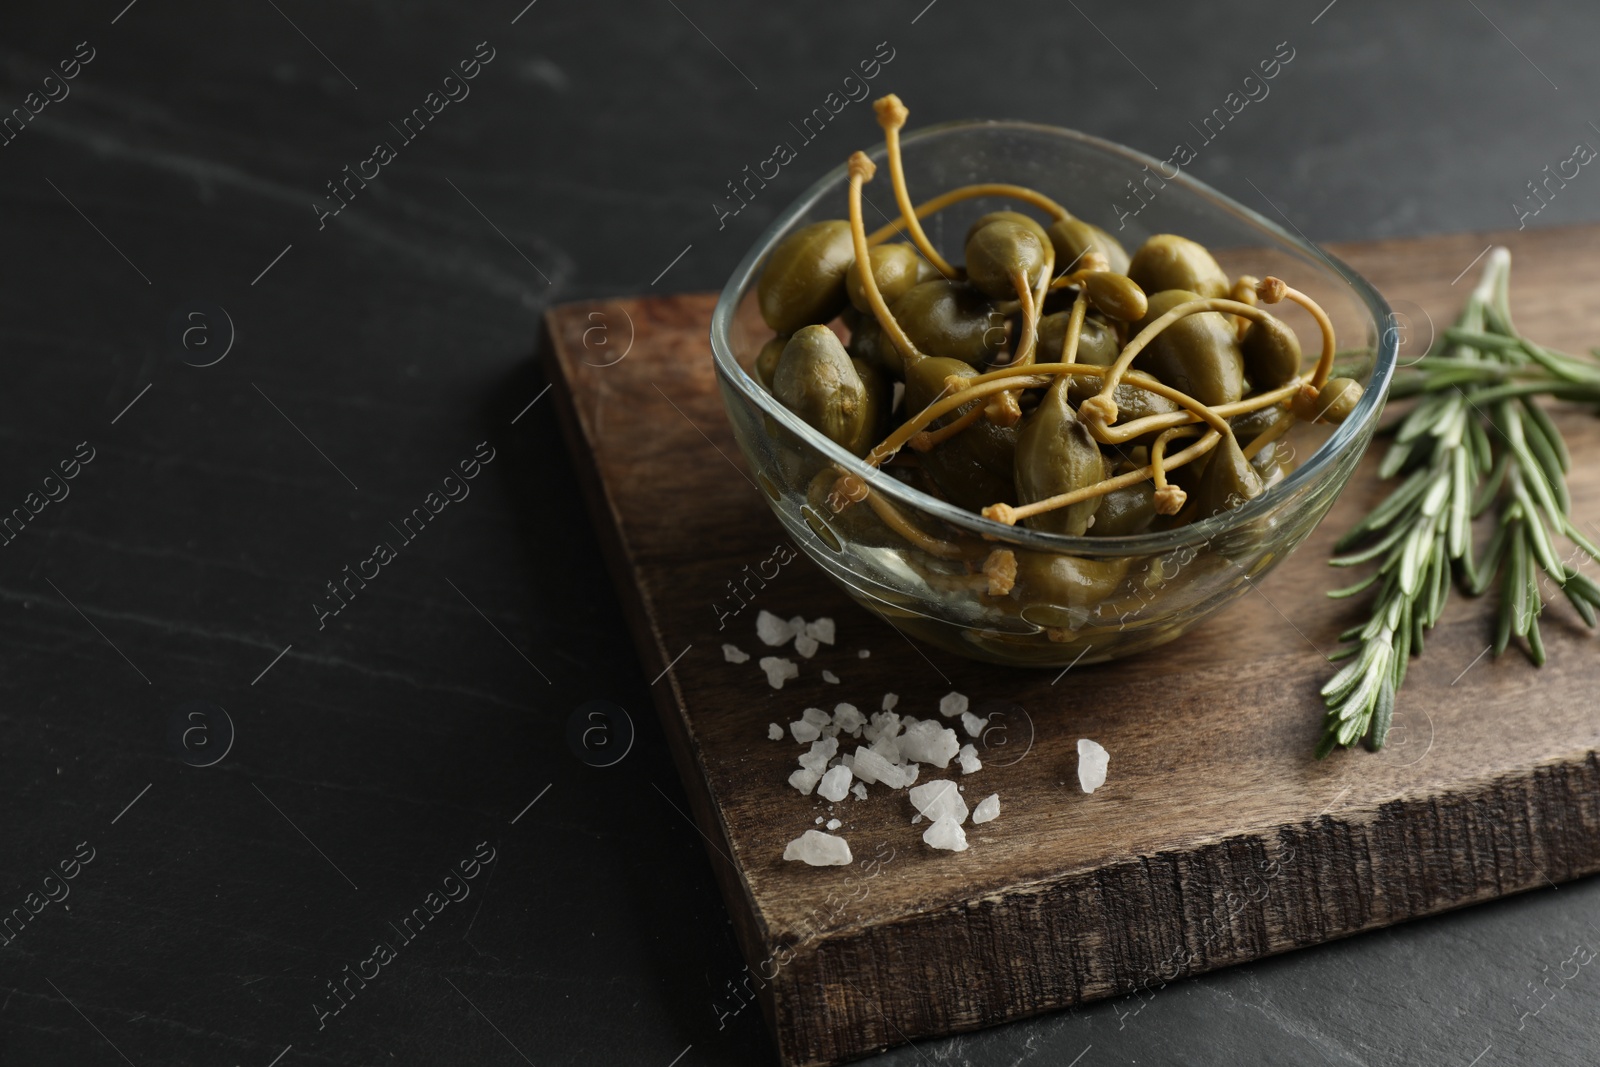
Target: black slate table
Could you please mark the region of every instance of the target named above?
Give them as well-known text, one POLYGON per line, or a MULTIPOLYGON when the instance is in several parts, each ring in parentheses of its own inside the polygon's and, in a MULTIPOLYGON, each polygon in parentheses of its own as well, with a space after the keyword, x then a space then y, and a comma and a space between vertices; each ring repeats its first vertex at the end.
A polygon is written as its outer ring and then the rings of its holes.
MULTIPOLYGON (((1595 11, 1546 2, 1115 4, 974 5, 963 0, 737 5, 695 0, 377 5, 94 0, 0 12, 0 247, 0 639, 0 895, 0 1064, 751 1064, 772 1058, 756 1008, 728 1011, 742 965, 668 758, 532 358, 541 309, 564 298, 714 288, 785 201, 873 133, 866 105, 851 103, 772 180, 737 202, 728 190, 868 62, 873 92, 898 91, 918 122, 1002 115, 1071 125, 1165 156, 1183 139, 1197 146, 1192 173, 1320 240, 1600 219, 1600 180, 1586 172, 1538 201, 1527 190, 1583 142, 1600 143, 1595 11), (1258 96, 1199 142, 1205 119, 1235 91, 1258 96), (1264 94, 1243 79, 1274 56, 1282 64, 1264 94)), ((1564 977, 1577 945, 1600 949, 1600 886, 1589 880, 1003 1029, 895 1050, 882 1064, 1590 1064, 1600 1040, 1600 971, 1564 977)))

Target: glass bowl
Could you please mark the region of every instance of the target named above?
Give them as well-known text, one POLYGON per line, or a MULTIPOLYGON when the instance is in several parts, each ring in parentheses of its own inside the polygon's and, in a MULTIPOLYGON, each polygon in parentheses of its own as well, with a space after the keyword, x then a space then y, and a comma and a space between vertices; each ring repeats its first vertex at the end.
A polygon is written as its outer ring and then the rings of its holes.
MULTIPOLYGON (((1020 122, 959 122, 924 129, 901 140, 907 183, 916 202, 960 185, 1003 181, 1035 188, 1117 237, 1130 253, 1151 233, 1178 233, 1208 246, 1230 276, 1275 274, 1321 303, 1335 325, 1341 349, 1335 373, 1360 381, 1364 391, 1352 414, 1338 427, 1300 423, 1276 445, 1266 491, 1241 506, 1172 530, 1121 537, 1067 536, 993 522, 866 465, 784 408, 748 371, 771 332, 757 311, 756 285, 765 257, 791 230, 822 219, 846 218, 847 168, 833 169, 783 212, 743 258, 722 292, 713 314, 711 340, 719 386, 739 445, 770 506, 794 542, 851 597, 907 634, 954 653, 994 663, 1046 667, 1103 661, 1159 646, 1232 601, 1292 551, 1320 521, 1350 476, 1374 431, 1395 364, 1397 346, 1388 306, 1371 285, 1314 245, 1171 167, 1124 147, 1070 130, 1020 122), (986 580, 968 563, 944 558, 938 547, 950 543, 1009 549, 1030 573, 1050 576, 1032 597, 987 595, 986 580), (827 493, 839 471, 865 478, 886 512, 827 493)), ((949 255, 978 214, 1019 205, 993 198, 962 202, 926 220, 930 240, 949 255)), ((880 143, 878 178, 864 186, 864 210, 869 230, 891 221, 894 204, 880 143)), ((1321 347, 1316 325, 1302 310, 1286 302, 1273 309, 1298 332, 1309 363, 1321 347)))

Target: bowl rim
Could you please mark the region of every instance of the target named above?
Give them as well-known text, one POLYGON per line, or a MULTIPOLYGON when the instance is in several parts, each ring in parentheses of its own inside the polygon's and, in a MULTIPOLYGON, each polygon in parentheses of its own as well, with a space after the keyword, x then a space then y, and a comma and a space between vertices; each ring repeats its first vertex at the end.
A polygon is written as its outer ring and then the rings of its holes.
MULTIPOLYGON (((1163 178, 1230 212, 1240 214, 1291 248, 1327 264, 1358 295, 1379 330, 1372 377, 1353 411, 1301 466, 1257 497, 1235 509, 1169 530, 1133 535, 1094 537, 1051 533, 1022 525, 1008 526, 931 495, 867 465, 784 407, 747 372, 732 352, 728 335, 740 295, 776 242, 805 212, 848 180, 847 162, 828 171, 785 208, 755 240, 720 292, 711 318, 710 339, 715 367, 720 377, 759 409, 844 470, 857 475, 897 504, 922 511, 991 541, 1058 553, 1090 557, 1157 555, 1211 538, 1272 512, 1282 500, 1315 481, 1349 448, 1366 438, 1385 401, 1396 366, 1398 347, 1390 306, 1375 288, 1347 265, 1297 232, 1292 233, 1259 213, 1182 171, 1169 179, 1157 159, 1126 146, 1069 128, 1020 120, 956 120, 922 128, 901 138, 902 148, 951 134, 978 129, 1029 131, 1075 141, 1140 166, 1154 167, 1163 178)), ((880 143, 867 155, 882 161, 886 149, 880 143)))

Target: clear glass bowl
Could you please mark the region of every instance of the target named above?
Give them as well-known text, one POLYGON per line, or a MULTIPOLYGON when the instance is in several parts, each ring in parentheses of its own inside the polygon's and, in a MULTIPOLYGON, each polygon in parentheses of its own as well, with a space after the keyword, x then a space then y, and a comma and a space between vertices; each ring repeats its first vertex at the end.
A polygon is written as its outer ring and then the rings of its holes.
MULTIPOLYGON (((920 130, 901 141, 908 185, 917 202, 954 187, 983 181, 1029 185, 1116 236, 1131 253, 1151 233, 1178 233, 1208 246, 1230 276, 1275 274, 1320 302, 1334 323, 1341 348, 1337 373, 1358 380, 1365 389, 1352 415, 1338 427, 1299 424, 1283 439, 1266 492, 1233 510, 1165 532, 1119 537, 1067 536, 999 524, 868 467, 781 406, 747 370, 771 335, 756 307, 756 285, 765 256, 790 231, 820 219, 847 218, 845 166, 832 170, 783 212, 742 260, 721 294, 712 319, 711 340, 719 384, 737 440, 772 509, 795 543, 856 601, 913 637, 967 657, 1009 665, 1051 667, 1098 662, 1159 646, 1230 602, 1296 547, 1321 519, 1350 476, 1374 431, 1395 364, 1396 340, 1386 302, 1366 281, 1313 245, 1182 173, 1167 177, 1158 161, 1126 148, 1070 130, 1019 122, 960 122, 920 130), (967 564, 949 561, 893 533, 864 502, 836 511, 826 498, 832 470, 860 474, 903 521, 928 536, 1012 550, 1028 567, 1050 567, 1057 578, 1047 595, 990 597, 967 564)), ((977 215, 1017 204, 989 198, 964 202, 934 216, 926 224, 934 245, 959 259, 959 241, 977 215)), ((894 202, 879 145, 879 176, 864 189, 868 229, 891 221, 894 202)), ((1320 349, 1320 336, 1310 317, 1286 302, 1273 309, 1299 333, 1309 363, 1320 349)))

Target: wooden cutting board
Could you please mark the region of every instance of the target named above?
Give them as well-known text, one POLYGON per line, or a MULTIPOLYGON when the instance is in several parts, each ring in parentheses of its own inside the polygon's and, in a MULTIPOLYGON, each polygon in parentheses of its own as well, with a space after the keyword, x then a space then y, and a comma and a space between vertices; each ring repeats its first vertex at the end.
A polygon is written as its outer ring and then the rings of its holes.
MULTIPOLYGON (((1323 597, 1342 575, 1326 567, 1331 543, 1379 494, 1375 447, 1321 528, 1251 594, 1155 654, 1061 673, 994 668, 918 647, 846 599, 803 556, 783 565, 785 538, 745 470, 722 409, 707 341, 711 294, 567 304, 547 315, 549 366, 569 442, 649 676, 690 804, 735 922, 749 972, 717 993, 720 1013, 759 999, 786 1065, 836 1064, 893 1044, 992 1025, 1596 872, 1600 859, 1600 647, 1563 600, 1545 611, 1549 664, 1537 670, 1519 653, 1490 657, 1494 598, 1456 599, 1408 676, 1388 748, 1310 759, 1323 717, 1318 690, 1334 669, 1322 659, 1361 608, 1323 597), (768 723, 790 724, 805 707, 847 701, 870 713, 893 691, 902 713, 936 718, 939 698, 953 689, 968 695, 979 714, 994 713, 979 749, 985 768, 961 780, 969 805, 998 792, 1000 818, 968 830, 970 850, 955 855, 925 847, 907 795, 880 787, 832 806, 855 857, 853 866, 816 868, 781 860, 784 847, 830 809, 785 784, 804 745, 768 739, 768 723), (802 663, 801 677, 774 692, 759 669, 755 616, 763 607, 781 616, 834 617, 839 641, 802 663), (1095 738, 1110 752, 1109 780, 1092 796, 1077 788, 1077 739, 1095 738), (718 627, 733 584, 778 570, 747 606, 718 627), (724 641, 752 654, 748 664, 724 662, 724 641)), ((1457 314, 1492 239, 1513 249, 1513 308, 1525 333, 1570 352, 1600 343, 1600 309, 1591 288, 1600 271, 1600 227, 1356 244, 1334 249, 1388 296, 1412 332, 1401 354, 1416 356, 1457 314)), ((1574 410, 1557 417, 1577 457, 1571 485, 1575 518, 1600 532, 1600 419, 1574 410)))

